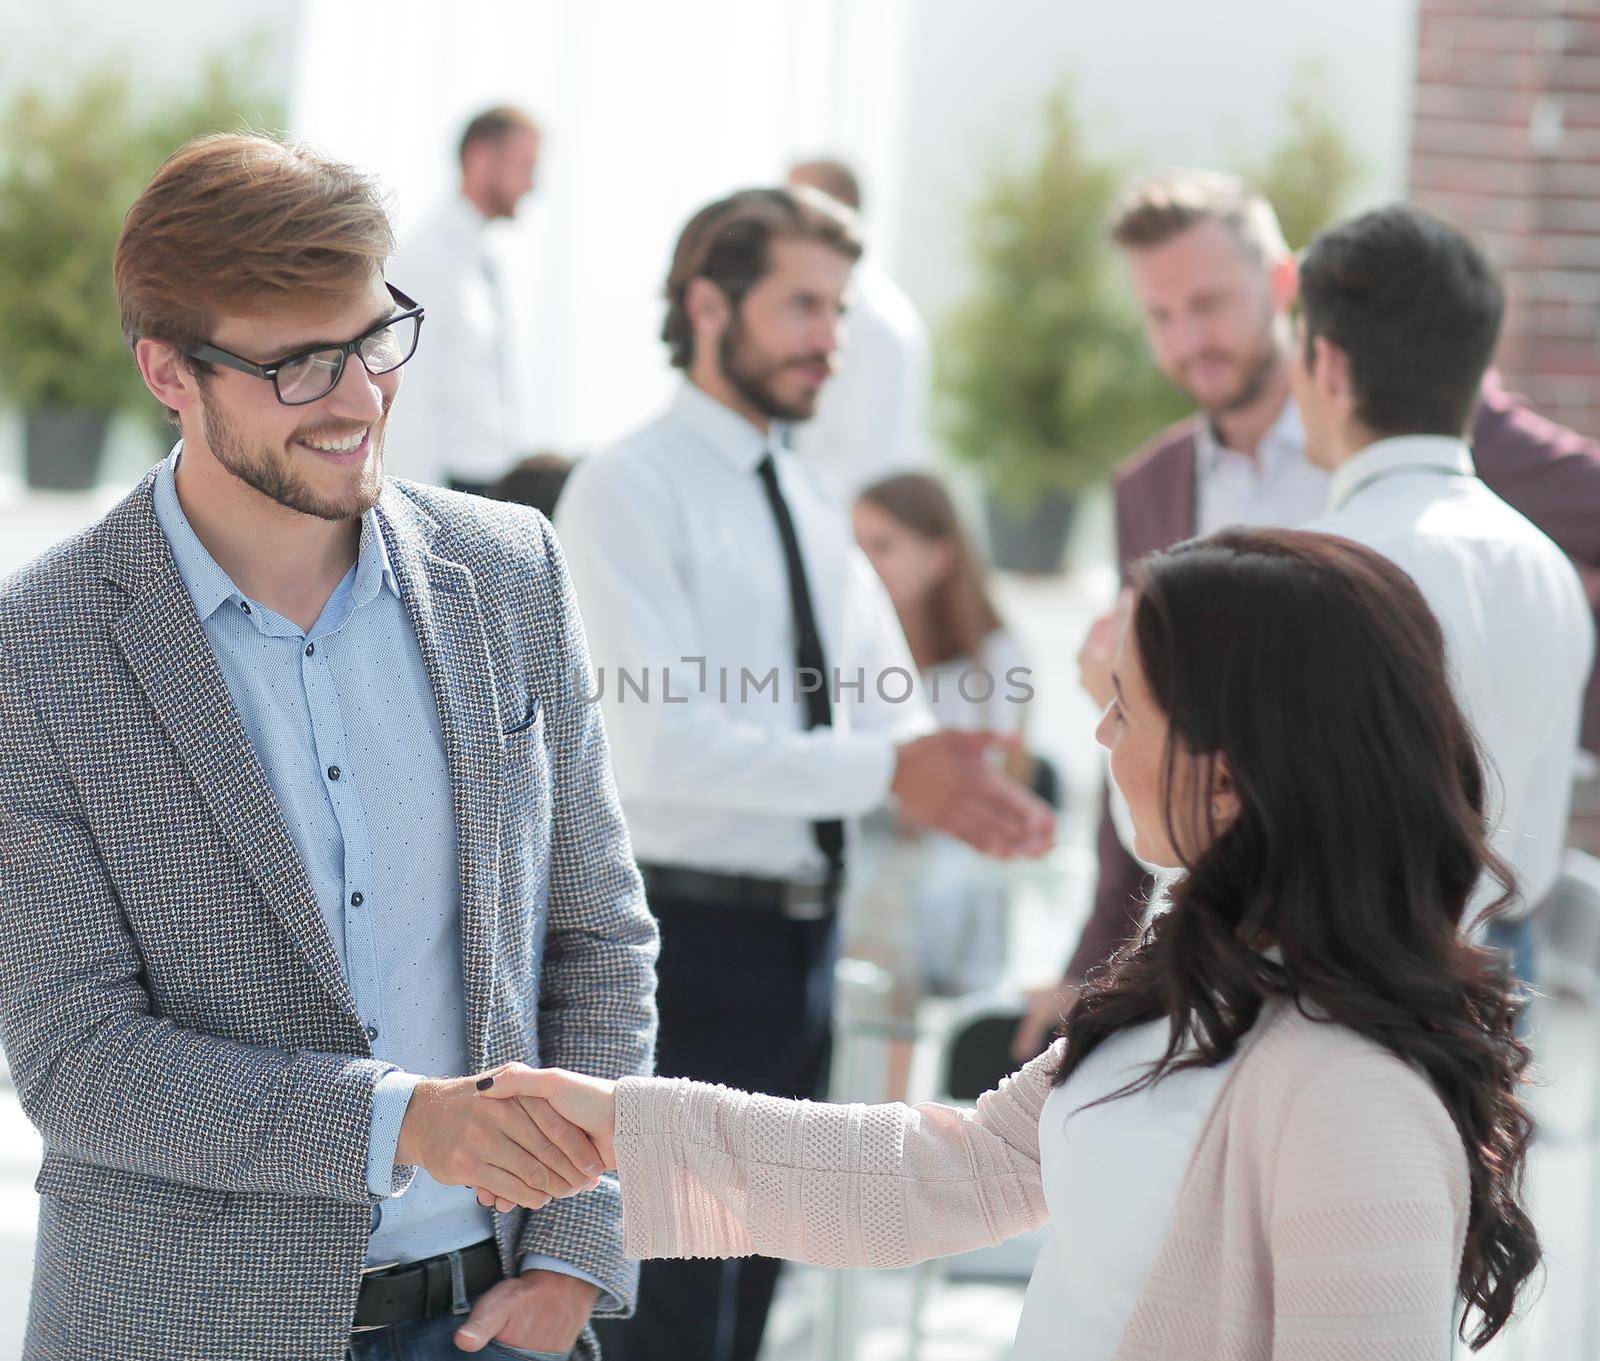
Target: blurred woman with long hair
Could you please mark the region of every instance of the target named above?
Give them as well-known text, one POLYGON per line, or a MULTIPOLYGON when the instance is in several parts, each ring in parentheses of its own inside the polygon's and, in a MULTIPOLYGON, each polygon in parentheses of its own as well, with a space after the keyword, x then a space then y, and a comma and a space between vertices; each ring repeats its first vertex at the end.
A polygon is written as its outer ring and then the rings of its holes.
POLYGON ((1446 1358, 1455 1326, 1478 1348, 1503 1330, 1540 1254, 1521 1196, 1531 1122, 1519 1094, 1528 1051, 1515 1035, 1516 998, 1500 963, 1458 927, 1480 876, 1510 877, 1485 846, 1484 776, 1474 736, 1450 695, 1440 629, 1410 578, 1378 554, 1343 539, 1291 531, 1231 530, 1145 561, 1115 664, 1116 697, 1098 731, 1132 815, 1140 857, 1178 871, 1161 911, 1082 993, 1054 1047, 966 1111, 934 1106, 832 1107, 774 1100, 681 1081, 597 1079, 512 1067, 489 1094, 546 1097, 620 1169, 630 1252, 638 1256, 772 1254, 837 1266, 892 1266, 988 1243, 1049 1221, 1049 1236, 1025 1303, 1015 1354, 1023 1358, 1446 1358))
MULTIPOLYGON (((941 728, 1024 736, 1031 677, 1026 655, 994 605, 985 565, 964 531, 951 496, 938 478, 910 471, 879 480, 858 494, 853 510, 855 537, 886 587, 921 678, 922 692, 941 728)), ((954 995, 994 986, 1003 976, 1007 943, 1005 902, 1010 882, 1007 867, 943 833, 906 830, 886 808, 866 819, 852 872, 852 887, 846 907, 846 940, 851 954, 882 963, 897 982, 897 1008, 907 1010, 921 994, 954 995)), ((896 1044, 890 1056, 890 1093, 903 1093, 911 1046, 896 1044)), ((1032 759, 1019 749, 1008 763, 1012 775, 1032 784, 1032 759)))

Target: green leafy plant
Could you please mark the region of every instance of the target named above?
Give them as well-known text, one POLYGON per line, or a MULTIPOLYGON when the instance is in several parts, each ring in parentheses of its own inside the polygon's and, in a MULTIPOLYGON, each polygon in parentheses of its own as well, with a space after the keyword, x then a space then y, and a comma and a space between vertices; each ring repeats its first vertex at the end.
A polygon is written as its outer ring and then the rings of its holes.
POLYGON ((243 56, 210 58, 187 94, 151 109, 139 106, 125 72, 110 64, 87 71, 64 85, 57 80, 19 90, 0 114, 0 297, 6 301, 0 324, 0 396, 26 409, 54 408, 108 414, 149 405, 123 340, 112 287, 112 255, 125 210, 167 154, 191 135, 240 125, 247 109, 260 118, 281 117, 270 99, 249 95, 243 56))
POLYGON ((1113 198, 1127 180, 1126 168, 1115 159, 1091 154, 1070 95, 1063 89, 1046 101, 1038 149, 1023 161, 997 167, 970 211, 969 238, 974 270, 972 292, 948 317, 941 335, 939 389, 942 431, 952 456, 978 470, 991 493, 1016 510, 1050 493, 1069 495, 1099 483, 1118 462, 1186 409, 1183 399, 1161 376, 1147 352, 1124 273, 1105 236, 1104 221, 1113 198))
POLYGON ((1298 250, 1346 211, 1367 176, 1364 160, 1346 135, 1333 91, 1331 73, 1324 62, 1308 58, 1297 65, 1284 111, 1281 135, 1261 158, 1243 163, 1243 177, 1264 195, 1276 210, 1290 249, 1298 250))

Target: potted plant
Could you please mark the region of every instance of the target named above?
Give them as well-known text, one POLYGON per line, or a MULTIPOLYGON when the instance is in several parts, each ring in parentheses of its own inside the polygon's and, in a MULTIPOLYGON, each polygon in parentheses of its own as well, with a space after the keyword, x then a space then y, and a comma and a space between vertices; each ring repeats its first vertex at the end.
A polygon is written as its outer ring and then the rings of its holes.
POLYGON ((1290 249, 1299 250, 1309 244, 1316 234, 1341 217, 1367 179, 1365 160, 1347 135, 1327 62, 1312 57, 1296 63, 1275 142, 1258 159, 1243 159, 1242 177, 1272 203, 1290 249))
POLYGON ((94 485, 109 421, 135 399, 139 383, 121 336, 110 280, 111 256, 129 194, 131 112, 126 81, 108 70, 88 77, 58 98, 37 87, 19 92, 0 118, 0 295, 7 299, 5 323, 0 326, 0 395, 24 409, 26 478, 35 488, 76 489, 94 485))
POLYGON ((1165 382, 1148 354, 1122 269, 1104 233, 1105 215, 1127 176, 1118 162, 1090 154, 1070 98, 1063 90, 1046 102, 1037 150, 1022 162, 996 168, 971 210, 968 230, 975 275, 971 294, 948 318, 941 337, 938 395, 943 433, 952 456, 978 470, 986 487, 992 552, 998 567, 1041 573, 1059 568, 1078 494, 1096 485, 1148 436, 1184 412, 1183 398, 1165 382))
POLYGON ((210 57, 184 96, 149 108, 136 104, 126 74, 111 65, 88 71, 65 85, 57 81, 20 90, 0 114, 0 294, 7 302, 0 330, 0 398, 21 407, 25 424, 25 468, 28 485, 43 489, 80 490, 96 484, 109 422, 121 411, 152 409, 122 336, 112 283, 112 257, 125 210, 167 154, 188 137, 239 121, 243 58, 210 57))

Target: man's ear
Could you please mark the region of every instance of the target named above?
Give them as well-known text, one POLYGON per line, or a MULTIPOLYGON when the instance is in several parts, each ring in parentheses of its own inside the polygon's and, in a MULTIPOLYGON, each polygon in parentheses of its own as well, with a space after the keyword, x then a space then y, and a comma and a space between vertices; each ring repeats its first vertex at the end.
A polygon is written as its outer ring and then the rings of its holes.
POLYGON ((1271 282, 1275 306, 1279 313, 1287 313, 1299 296, 1299 258, 1292 253, 1288 253, 1271 268, 1271 282))
POLYGON ((685 291, 685 310, 697 334, 709 333, 718 334, 726 326, 730 317, 730 307, 728 297, 719 286, 709 279, 697 277, 690 280, 685 291))
POLYGON ((1344 349, 1324 336, 1319 335, 1312 338, 1313 356, 1312 378, 1319 390, 1329 398, 1341 402, 1346 402, 1352 397, 1352 388, 1349 355, 1344 349))
POLYGON ((172 343, 142 337, 135 344, 134 352, 141 376, 151 394, 166 407, 181 412, 194 405, 199 396, 199 384, 197 378, 184 362, 183 357, 172 343))

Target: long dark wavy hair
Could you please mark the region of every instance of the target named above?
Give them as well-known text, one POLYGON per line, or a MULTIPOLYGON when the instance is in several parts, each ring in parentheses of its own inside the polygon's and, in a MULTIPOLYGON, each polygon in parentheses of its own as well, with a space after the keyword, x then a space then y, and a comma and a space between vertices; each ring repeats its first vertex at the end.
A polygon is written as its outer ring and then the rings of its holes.
POLYGON ((1148 558, 1137 567, 1130 631, 1151 695, 1170 721, 1164 780, 1168 836, 1175 847, 1206 843, 1188 854, 1165 907, 1084 989, 1067 1020, 1059 1085, 1110 1035, 1164 1017, 1171 1031, 1164 1056, 1109 1100, 1136 1091, 1181 1068, 1214 1065, 1231 1057, 1269 999, 1279 998, 1369 1038, 1424 1073, 1454 1120, 1468 1153, 1472 1195, 1458 1290, 1480 1317, 1470 1345, 1480 1349, 1504 1327, 1541 1256, 1536 1233, 1520 1202, 1533 1123, 1518 1094, 1531 1054, 1514 1032, 1521 1005, 1504 964, 1461 932, 1462 916, 1483 874, 1499 879, 1506 892, 1487 912, 1499 911, 1513 896, 1512 874, 1485 844, 1485 762, 1448 686, 1441 629, 1412 580, 1375 551, 1333 536, 1283 530, 1227 530, 1148 558), (1208 763, 1223 756, 1240 805, 1236 819, 1219 830, 1210 812, 1208 763), (1172 791, 1193 788, 1195 807, 1179 807, 1172 791), (1198 779, 1182 780, 1178 762, 1198 762, 1198 779))

